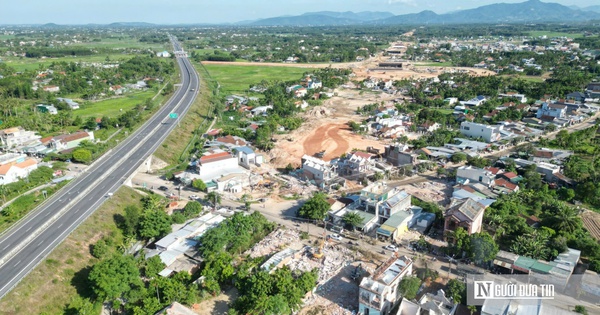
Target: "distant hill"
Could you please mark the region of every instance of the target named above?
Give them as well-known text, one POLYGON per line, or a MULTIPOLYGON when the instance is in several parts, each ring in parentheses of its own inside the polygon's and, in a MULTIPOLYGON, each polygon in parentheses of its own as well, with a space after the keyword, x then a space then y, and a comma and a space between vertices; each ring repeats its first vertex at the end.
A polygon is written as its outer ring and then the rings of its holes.
POLYGON ((596 5, 592 6, 589 6, 582 9, 580 10, 585 11, 591 11, 600 13, 600 5, 596 5))
POLYGON ((247 24, 250 25, 310 26, 327 25, 379 24, 437 24, 502 23, 551 22, 576 22, 594 20, 600 20, 600 4, 580 9, 576 7, 568 7, 560 4, 543 2, 536 0, 530 0, 522 3, 500 3, 483 6, 477 8, 442 14, 437 14, 432 11, 423 11, 418 13, 399 15, 395 16, 388 12, 340 12, 326 11, 305 13, 298 16, 285 16, 262 19, 247 24))
POLYGON ((315 15, 323 15, 341 19, 346 19, 360 21, 370 21, 388 18, 394 16, 394 14, 390 12, 385 12, 367 11, 359 12, 355 13, 350 11, 345 12, 324 11, 316 12, 305 13, 300 16, 315 15))
MULTIPOLYGON (((432 15, 430 11, 425 11, 418 14, 426 13, 427 19, 418 24, 434 23, 436 24, 449 23, 511 23, 534 22, 573 22, 578 21, 600 19, 600 13, 579 10, 575 10, 557 3, 547 3, 536 0, 531 0, 521 3, 500 3, 483 6, 477 8, 439 15, 432 15)), ((418 23, 419 16, 412 14, 392 17, 381 21, 386 24, 411 24, 418 23)))
POLYGON ((308 15, 285 17, 278 17, 263 19, 251 23, 248 25, 265 26, 306 26, 341 25, 360 24, 360 21, 350 19, 333 17, 325 15, 320 15, 317 14, 313 15, 308 15))
POLYGON ((368 11, 355 13, 350 11, 345 12, 321 11, 319 12, 310 12, 297 16, 283 16, 263 19, 251 22, 252 23, 238 23, 241 24, 257 25, 300 26, 335 25, 344 25, 361 24, 367 22, 384 19, 394 16, 391 12, 376 12, 368 11))

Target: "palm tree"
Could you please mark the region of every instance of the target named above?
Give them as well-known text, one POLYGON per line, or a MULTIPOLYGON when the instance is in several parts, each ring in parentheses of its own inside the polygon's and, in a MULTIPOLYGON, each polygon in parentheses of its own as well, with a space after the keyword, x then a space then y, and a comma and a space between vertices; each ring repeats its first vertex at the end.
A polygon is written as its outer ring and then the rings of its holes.
POLYGON ((554 215, 551 219, 553 228, 558 231, 564 231, 570 234, 577 230, 581 225, 581 220, 576 213, 573 208, 565 205, 559 205, 555 211, 554 215))

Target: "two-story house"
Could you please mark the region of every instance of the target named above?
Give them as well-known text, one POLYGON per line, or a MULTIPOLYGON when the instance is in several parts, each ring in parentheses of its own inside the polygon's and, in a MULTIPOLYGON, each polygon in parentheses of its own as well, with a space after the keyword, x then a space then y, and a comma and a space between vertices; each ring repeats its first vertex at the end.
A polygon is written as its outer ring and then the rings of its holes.
POLYGON ((389 186, 383 182, 376 182, 362 189, 359 197, 356 202, 350 205, 347 209, 353 210, 360 214, 364 221, 358 226, 363 232, 368 232, 377 226, 382 224, 392 216, 398 212, 408 209, 411 205, 411 200, 410 195, 403 190, 389 186))
POLYGON ((342 171, 344 175, 348 175, 352 176, 366 173, 374 167, 375 163, 374 155, 367 153, 359 151, 355 151, 350 154, 346 160, 342 171))
POLYGON ((2 146, 8 149, 12 149, 25 146, 32 145, 40 143, 41 136, 37 135, 34 131, 29 131, 19 126, 5 129, 0 131, 0 141, 2 146))
POLYGON ((540 119, 544 117, 550 117, 558 119, 560 118, 564 118, 566 115, 567 110, 567 106, 558 104, 554 104, 545 102, 541 106, 536 113, 536 118, 540 119))
POLYGON ((496 175, 491 170, 483 169, 471 166, 462 166, 457 169, 456 178, 457 183, 462 184, 478 182, 483 184, 489 187, 493 186, 496 175))
POLYGON ((399 257, 395 254, 383 264, 369 277, 362 278, 359 288, 359 307, 358 314, 365 315, 388 315, 393 308, 401 301, 402 297, 398 290, 398 285, 403 278, 412 273, 412 267, 413 263, 411 259, 405 256, 399 257))
POLYGON ((457 228, 461 227, 465 229, 469 235, 472 234, 481 232, 482 228, 482 222, 484 210, 488 207, 471 198, 461 199, 454 199, 454 197, 444 215, 444 236, 449 242, 453 242, 451 232, 455 231, 457 228))
POLYGON ((302 158, 302 172, 304 179, 314 181, 318 185, 333 180, 337 175, 337 164, 333 164, 329 161, 325 161, 305 154, 302 158))
POLYGON ((408 146, 404 145, 405 146, 399 145, 389 145, 384 148, 384 156, 386 160, 390 163, 395 166, 412 165, 417 163, 418 157, 417 153, 411 152, 407 152, 408 146))
POLYGON ((501 130, 502 126, 493 126, 476 123, 468 121, 462 121, 460 128, 460 132, 465 135, 469 137, 476 138, 481 138, 488 143, 493 142, 499 141, 501 137, 500 128, 501 130))

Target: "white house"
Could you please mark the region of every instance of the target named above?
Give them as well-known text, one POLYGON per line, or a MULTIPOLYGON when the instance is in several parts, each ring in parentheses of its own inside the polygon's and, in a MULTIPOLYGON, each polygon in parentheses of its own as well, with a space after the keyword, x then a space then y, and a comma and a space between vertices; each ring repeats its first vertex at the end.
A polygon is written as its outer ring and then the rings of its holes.
POLYGON ((161 51, 163 52, 159 52, 155 55, 157 55, 157 57, 169 58, 171 56, 170 53, 166 51, 161 51))
POLYGON ((405 256, 397 257, 395 253, 369 277, 362 278, 359 288, 359 307, 358 314, 367 315, 371 315, 375 314, 382 315, 388 315, 393 308, 402 300, 398 288, 399 282, 406 276, 412 274, 412 267, 413 263, 411 259, 405 256))
POLYGON ((501 126, 491 126, 472 122, 468 121, 462 121, 460 128, 460 132, 465 135, 469 137, 476 138, 481 138, 488 142, 494 142, 500 140, 501 136, 500 131, 501 126))
POLYGON ((38 165, 36 159, 27 159, 15 164, 5 164, 0 166, 0 185, 4 185, 12 183, 17 181, 20 179, 28 177, 31 171, 37 169, 38 165))
POLYGON ((302 168, 304 177, 308 180, 314 180, 318 184, 324 182, 329 181, 336 177, 337 169, 337 165, 305 154, 302 158, 302 168))
POLYGON ((538 119, 544 117, 544 116, 548 116, 556 118, 563 118, 566 116, 567 106, 565 105, 554 104, 550 104, 546 102, 544 102, 541 107, 537 110, 536 116, 538 119))
POLYGON ((478 96, 468 101, 461 102, 463 105, 471 107, 476 107, 481 105, 487 101, 486 97, 481 95, 478 96))
POLYGON ((72 100, 73 99, 61 98, 57 98, 58 101, 66 103, 70 108, 70 109, 75 110, 80 108, 78 103, 72 100))
POLYGON ((489 187, 494 185, 495 175, 492 171, 471 166, 462 166, 457 169, 456 177, 457 183, 464 184, 468 182, 471 183, 479 182, 489 187))
POLYGON ((39 144, 39 140, 42 138, 33 131, 28 131, 23 128, 19 126, 5 129, 0 131, 0 141, 3 146, 10 149, 33 144, 39 144))
POLYGON ((406 299, 403 299, 399 308, 397 315, 419 315, 423 314, 432 315, 454 315, 458 307, 458 304, 456 304, 446 296, 444 290, 439 289, 436 294, 428 293, 422 296, 420 300, 416 303, 406 299))
POLYGON ((505 93, 499 94, 499 98, 516 98, 519 102, 524 103, 528 102, 527 101, 527 97, 523 94, 512 93, 508 92, 510 93, 505 93))
POLYGON ((221 152, 202 156, 199 160, 197 164, 198 172, 201 179, 205 181, 205 182, 209 180, 227 173, 235 173, 239 172, 240 168, 238 166, 238 159, 230 154, 229 152, 221 152))
POLYGON ((58 114, 58 111, 56 107, 52 105, 47 105, 41 104, 36 106, 37 110, 42 113, 48 113, 52 115, 54 115, 58 114))
POLYGON ((245 146, 241 147, 238 147, 234 149, 237 151, 238 163, 240 165, 244 167, 249 169, 251 165, 256 164, 256 155, 254 151, 249 147, 245 146))
POLYGON ((268 110, 270 109, 274 109, 272 105, 268 105, 266 106, 259 106, 252 109, 251 112, 253 115, 254 116, 262 115, 266 115, 268 110))
POLYGON ((458 98, 453 97, 449 97, 449 98, 444 99, 444 102, 448 103, 448 105, 452 105, 458 102, 458 98))

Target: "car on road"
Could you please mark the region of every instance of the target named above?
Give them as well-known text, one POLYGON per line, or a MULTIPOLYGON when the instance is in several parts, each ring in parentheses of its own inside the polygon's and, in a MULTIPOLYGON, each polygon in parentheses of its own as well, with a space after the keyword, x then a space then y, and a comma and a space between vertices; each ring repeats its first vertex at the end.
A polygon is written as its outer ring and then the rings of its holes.
POLYGON ((398 251, 398 248, 394 245, 390 245, 392 244, 388 245, 387 245, 383 247, 384 249, 394 252, 398 251))
POLYGON ((106 197, 112 197, 113 195, 114 194, 110 192, 106 194, 106 197))
POLYGON ((329 238, 339 241, 343 240, 342 239, 342 237, 338 234, 331 234, 330 233, 329 238))
POLYGON ((193 195, 189 196, 190 201, 191 200, 195 200, 199 198, 200 197, 196 195, 193 195))
POLYGON ((169 189, 167 186, 162 186, 158 187, 159 190, 166 191, 169 189))

